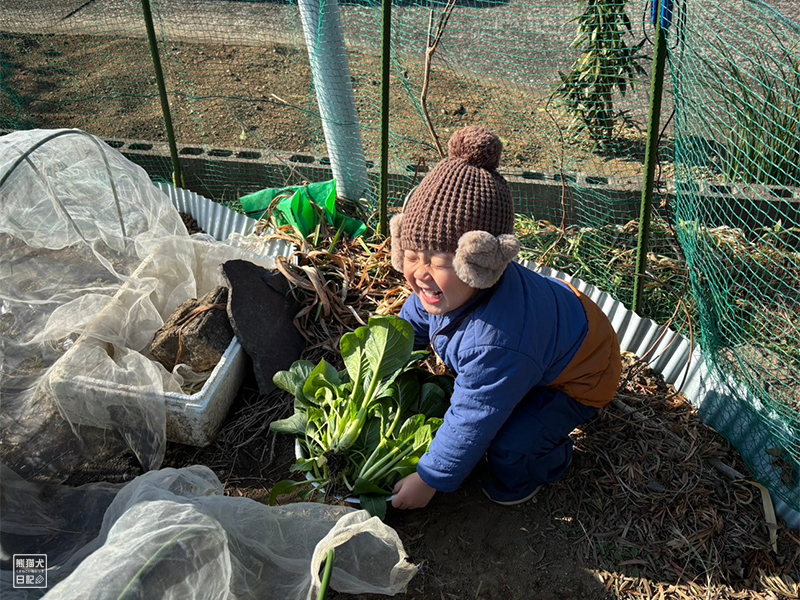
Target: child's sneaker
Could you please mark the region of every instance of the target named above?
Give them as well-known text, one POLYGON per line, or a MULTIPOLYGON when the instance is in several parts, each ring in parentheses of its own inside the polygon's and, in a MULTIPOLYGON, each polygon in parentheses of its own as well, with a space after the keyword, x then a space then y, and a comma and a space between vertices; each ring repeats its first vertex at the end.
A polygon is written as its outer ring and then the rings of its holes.
POLYGON ((542 486, 537 486, 534 490, 522 498, 505 500, 499 500, 492 497, 484 486, 482 489, 484 493, 491 501, 500 505, 511 506, 521 504, 526 502, 532 499, 538 492, 542 486))

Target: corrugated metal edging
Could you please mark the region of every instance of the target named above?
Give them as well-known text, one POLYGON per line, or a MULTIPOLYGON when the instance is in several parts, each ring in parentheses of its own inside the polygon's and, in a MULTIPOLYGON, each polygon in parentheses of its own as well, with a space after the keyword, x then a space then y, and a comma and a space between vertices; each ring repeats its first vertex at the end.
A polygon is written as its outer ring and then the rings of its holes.
MULTIPOLYGON (((729 441, 737 448, 757 448, 745 457, 753 466, 759 479, 787 489, 780 481, 781 474, 771 463, 771 456, 765 451, 774 446, 774 435, 771 431, 790 431, 777 414, 771 413, 741 385, 727 377, 720 377, 709 369, 699 347, 674 331, 650 320, 641 318, 607 293, 572 276, 528 261, 521 261, 523 265, 546 275, 567 281, 593 300, 609 318, 619 337, 622 350, 645 358, 653 370, 661 374, 666 382, 674 386, 697 408, 703 422, 718 431, 724 430, 729 433, 729 441), (771 421, 769 428, 763 423, 765 414, 771 421)), ((800 513, 787 504, 771 492, 775 511, 792 530, 800 530, 800 513)), ((788 491, 789 497, 800 498, 800 480, 788 491)))
MULTIPOLYGON (((759 406, 758 400, 751 397, 745 388, 728 378, 721 379, 709 370, 699 347, 672 330, 635 314, 606 292, 564 273, 523 260, 522 265, 547 275, 567 281, 593 300, 609 318, 619 337, 622 350, 645 358, 653 370, 659 373, 698 408, 702 421, 714 429, 736 432, 736 439, 728 440, 738 448, 745 447, 743 443, 746 437, 747 445, 767 449, 772 436, 760 419, 753 413, 746 410, 732 411, 724 407, 735 406, 739 408, 748 405, 738 400, 744 398, 754 406, 759 406)), ((192 215, 202 229, 218 240, 226 240, 232 233, 249 234, 257 221, 195 193, 165 184, 156 184, 167 193, 178 210, 192 215)), ((771 464, 767 453, 762 451, 746 457, 756 469, 758 478, 763 481, 780 482, 780 475, 771 464)), ((792 530, 800 530, 800 513, 789 506, 773 493, 772 498, 776 512, 792 530)), ((293 250, 292 246, 284 242, 275 242, 263 253, 268 256, 282 255, 289 258, 293 250)), ((773 428, 779 430, 786 427, 776 422, 773 428)), ((794 490, 800 498, 800 481, 794 490)))
MULTIPOLYGON (((252 232, 257 222, 256 220, 234 211, 227 207, 191 191, 175 187, 167 183, 157 183, 156 186, 169 195, 172 202, 179 212, 189 214, 194 218, 201 229, 219 241, 224 241, 233 233, 247 235, 252 232)), ((293 245, 283 241, 274 241, 267 246, 262 255, 276 257, 280 255, 284 256, 288 259, 293 251, 293 245)))

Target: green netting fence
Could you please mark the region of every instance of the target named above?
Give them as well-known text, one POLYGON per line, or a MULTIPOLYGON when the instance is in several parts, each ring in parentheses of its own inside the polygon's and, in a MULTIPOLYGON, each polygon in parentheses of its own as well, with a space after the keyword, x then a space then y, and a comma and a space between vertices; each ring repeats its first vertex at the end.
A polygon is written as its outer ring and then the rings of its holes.
MULTIPOLYGON (((498 133, 505 146, 501 170, 511 184, 519 213, 517 227, 528 257, 600 286, 630 307, 633 296, 653 51, 652 2, 621 0, 395 0, 391 6, 390 53, 383 61, 383 5, 375 0, 319 1, 149 0, 185 187, 234 207, 239 197, 266 187, 280 187, 337 176, 342 187, 379 206, 383 151, 388 157, 385 187, 393 208, 440 158, 451 132, 467 124, 484 124, 498 133), (382 118, 384 77, 389 81, 388 123, 382 118)), ((774 478, 763 483, 795 509, 800 509, 800 397, 800 350, 797 299, 800 284, 798 210, 800 166, 800 10, 789 0, 770 5, 756 0, 673 0, 666 35, 668 63, 656 154, 658 160, 641 313, 701 342, 706 359, 751 391, 729 410, 751 412, 766 425, 774 443, 774 478)), ((175 174, 140 0, 4 0, 0 5, 0 129, 77 127, 101 137, 146 168, 155 181, 171 181, 175 174)), ((725 431, 721 432, 736 441, 748 463, 747 431, 725 431)))
MULTIPOLYGON (((753 414, 772 438, 764 451, 772 468, 765 484, 782 495, 796 510, 800 504, 800 461, 800 360, 798 294, 800 287, 800 241, 798 191, 800 176, 800 25, 763 2, 719 3, 690 2, 684 5, 681 26, 675 29, 670 59, 676 109, 674 227, 686 261, 703 352, 715 366, 749 389, 750 394, 728 409, 753 414)), ((759 435, 754 431, 743 431, 732 423, 718 429, 738 446, 745 457, 757 462, 747 445, 759 435)))

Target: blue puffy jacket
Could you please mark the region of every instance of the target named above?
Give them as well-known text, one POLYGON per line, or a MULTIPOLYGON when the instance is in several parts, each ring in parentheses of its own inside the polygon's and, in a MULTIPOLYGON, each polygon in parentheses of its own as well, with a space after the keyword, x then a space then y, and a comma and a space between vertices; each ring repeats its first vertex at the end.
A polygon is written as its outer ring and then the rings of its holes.
POLYGON ((426 348, 431 341, 435 351, 457 375, 450 407, 428 453, 420 461, 417 472, 428 485, 442 492, 455 491, 484 455, 497 432, 521 400, 532 388, 552 384, 570 363, 587 336, 589 324, 582 302, 571 288, 561 281, 541 275, 516 263, 511 263, 496 286, 482 291, 463 307, 442 316, 431 315, 425 311, 418 297, 414 294, 406 301, 400 316, 411 323, 415 330, 416 348, 426 348))

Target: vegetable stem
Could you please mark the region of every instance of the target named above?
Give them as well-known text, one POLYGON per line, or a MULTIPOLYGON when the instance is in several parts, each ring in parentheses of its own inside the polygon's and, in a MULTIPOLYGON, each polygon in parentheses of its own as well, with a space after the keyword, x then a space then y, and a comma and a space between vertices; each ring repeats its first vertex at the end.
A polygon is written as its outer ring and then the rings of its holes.
POLYGON ((326 558, 324 571, 319 592, 316 600, 324 600, 326 596, 331 576, 335 552, 333 548, 329 550, 326 558))
POLYGON ((367 480, 376 481, 407 455, 408 446, 413 446, 412 441, 404 441, 400 445, 393 448, 385 455, 374 462, 374 464, 370 464, 371 460, 378 454, 381 449, 381 445, 379 445, 368 460, 361 472, 360 477, 367 480))

